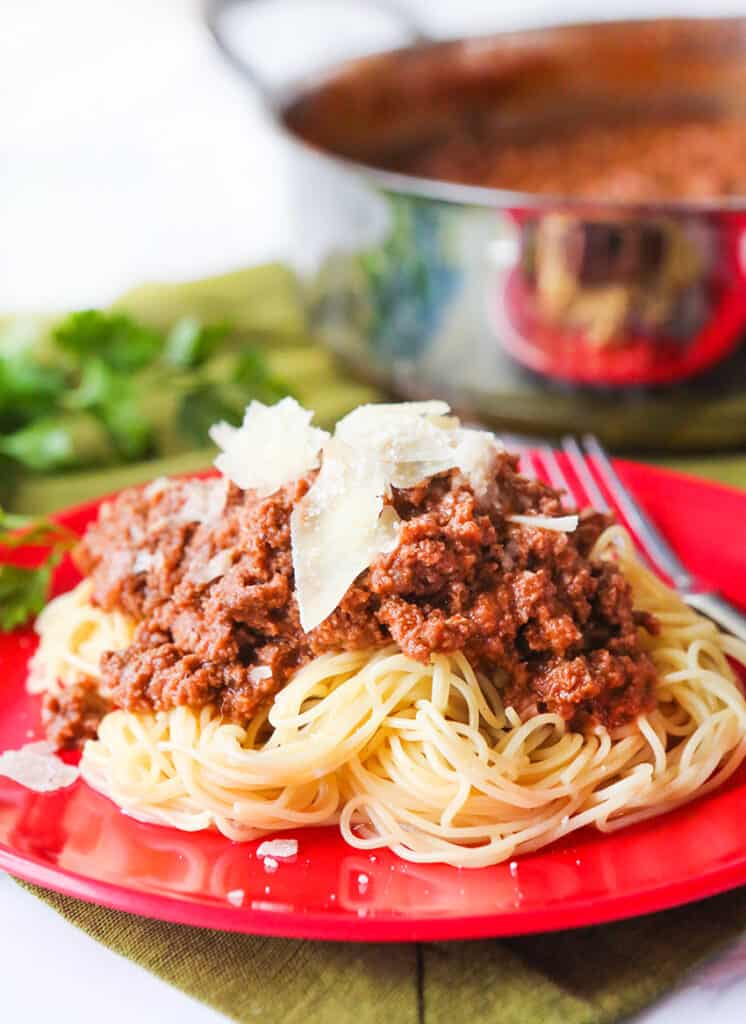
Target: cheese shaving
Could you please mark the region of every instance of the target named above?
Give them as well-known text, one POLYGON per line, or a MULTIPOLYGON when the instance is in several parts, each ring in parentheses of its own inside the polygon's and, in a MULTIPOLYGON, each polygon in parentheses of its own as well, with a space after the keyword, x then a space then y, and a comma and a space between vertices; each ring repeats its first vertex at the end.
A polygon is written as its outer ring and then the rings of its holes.
POLYGON ((293 562, 301 624, 306 633, 317 626, 334 611, 357 576, 381 555, 392 552, 397 546, 400 522, 392 506, 384 504, 392 489, 411 488, 439 473, 458 468, 480 498, 488 497, 495 484, 494 463, 501 446, 490 433, 462 428, 457 418, 448 415, 450 409, 444 401, 393 404, 359 406, 338 423, 334 437, 324 445, 321 471, 305 498, 295 507, 291 519, 293 562))
POLYGON ((77 780, 79 773, 77 768, 66 764, 55 756, 55 747, 50 743, 44 741, 28 744, 20 749, 7 751, 0 755, 0 775, 8 778, 36 792, 52 792, 69 786, 77 780))
POLYGON ((422 461, 439 453, 438 436, 439 430, 453 424, 458 425, 458 421, 448 416, 449 406, 444 402, 433 401, 390 404, 370 404, 359 406, 338 422, 334 437, 354 447, 363 446, 376 449, 384 458, 401 461, 407 458, 405 452, 410 451, 409 461, 422 461))
POLYGON ((383 463, 388 485, 401 489, 412 487, 437 474, 453 469, 459 469, 472 486, 478 496, 485 496, 494 481, 493 467, 496 453, 502 450, 501 444, 489 432, 463 428, 457 418, 448 415, 449 407, 445 402, 434 401, 360 406, 338 423, 335 436, 357 450, 362 448, 375 452, 376 457, 383 463))
POLYGON ((236 907, 240 907, 243 905, 245 898, 245 891, 242 889, 235 889, 227 892, 226 897, 227 901, 236 907))
POLYGON ((398 405, 366 405, 359 407, 339 422, 334 439, 339 439, 357 451, 364 450, 373 454, 382 463, 388 484, 400 488, 410 487, 435 474, 454 467, 455 439, 451 434, 458 426, 458 420, 447 417, 448 407, 445 402, 402 403, 398 405))
POLYGON ((131 541, 136 544, 141 544, 145 542, 146 538, 146 533, 138 523, 133 521, 128 526, 128 534, 131 541))
POLYGON ((132 571, 137 556, 133 556, 132 552, 125 548, 123 549, 116 549, 109 554, 108 563, 112 572, 116 575, 123 575, 132 571))
POLYGON ((272 677, 272 669, 267 665, 259 665, 251 668, 248 673, 250 681, 254 684, 258 684, 272 677))
POLYGON ((538 515, 523 515, 517 514, 506 517, 509 522, 533 528, 551 530, 550 531, 571 533, 575 531, 578 525, 579 519, 578 515, 573 514, 564 516, 558 516, 554 517, 538 515))
POLYGON ((214 480, 202 481, 191 481, 183 484, 183 492, 186 500, 172 520, 178 523, 197 523, 212 525, 219 521, 223 513, 227 499, 229 483, 226 477, 214 480))
POLYGON ((311 426, 313 413, 302 408, 294 399, 288 397, 271 407, 253 400, 247 408, 242 425, 236 429, 223 421, 210 429, 210 437, 222 450, 215 460, 215 465, 223 475, 243 489, 252 489, 261 497, 267 497, 288 483, 301 477, 318 467, 320 450, 329 436, 326 431, 311 426))
POLYGON ((132 567, 132 572, 135 574, 144 573, 149 571, 153 564, 154 558, 153 554, 147 550, 141 550, 136 553, 132 567))
POLYGON ((168 477, 163 476, 159 476, 152 481, 144 488, 143 493, 148 499, 157 499, 171 486, 171 482, 168 477))
POLYGON ((496 498, 495 464, 497 455, 505 450, 500 441, 490 433, 479 430, 462 428, 457 431, 455 453, 454 451, 455 465, 471 486, 476 496, 492 501, 496 498))
POLYGON ((296 856, 298 852, 299 846, 298 841, 294 839, 276 839, 262 842, 257 850, 257 856, 261 858, 288 859, 296 856))
POLYGON ((291 537, 296 591, 302 628, 307 632, 319 625, 334 611, 357 576, 367 568, 378 555, 394 549, 396 543, 398 519, 393 509, 382 519, 386 477, 383 466, 373 453, 356 450, 336 438, 325 446, 323 464, 316 481, 307 494, 294 508, 291 517, 291 537))
POLYGON ((205 563, 196 567, 191 573, 190 577, 196 584, 206 585, 223 576, 231 567, 233 563, 233 552, 229 549, 223 549, 216 554, 205 563))

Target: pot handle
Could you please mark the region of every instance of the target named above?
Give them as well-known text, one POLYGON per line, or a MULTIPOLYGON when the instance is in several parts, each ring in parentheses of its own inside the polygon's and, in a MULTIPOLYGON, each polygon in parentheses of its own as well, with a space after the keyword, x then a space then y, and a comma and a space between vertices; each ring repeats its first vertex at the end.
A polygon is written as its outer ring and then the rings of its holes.
MULTIPOLYGON (((252 2, 252 0, 205 0, 203 11, 205 25, 221 53, 236 71, 251 82, 271 107, 274 105, 273 90, 252 65, 247 58, 234 47, 224 28, 223 15, 230 9, 252 2)), ((408 12, 403 11, 397 0, 361 0, 361 3, 369 5, 395 17, 406 31, 413 44, 430 42, 430 37, 417 23, 408 12)))

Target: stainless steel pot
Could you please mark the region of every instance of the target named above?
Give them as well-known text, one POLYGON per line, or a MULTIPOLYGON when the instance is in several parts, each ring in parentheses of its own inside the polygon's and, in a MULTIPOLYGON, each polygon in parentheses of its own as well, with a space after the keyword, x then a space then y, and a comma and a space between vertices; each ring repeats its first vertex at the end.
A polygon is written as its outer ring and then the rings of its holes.
POLYGON ((675 385, 709 371, 702 384, 711 406, 738 379, 746 392, 746 365, 736 353, 746 325, 746 197, 703 202, 621 203, 551 197, 448 183, 380 169, 380 153, 414 138, 439 138, 485 96, 508 132, 565 110, 575 117, 606 107, 635 111, 654 104, 663 111, 693 104, 699 109, 733 112, 746 101, 746 19, 681 20, 583 25, 434 43, 411 25, 412 45, 340 64, 320 74, 268 90, 225 33, 224 14, 242 0, 218 0, 208 6, 208 23, 223 53, 263 92, 268 109, 296 154, 303 195, 301 232, 310 247, 326 236, 307 283, 314 328, 325 342, 359 373, 405 396, 441 395, 461 411, 515 427, 554 431, 577 425, 596 430, 617 446, 698 446, 746 439, 746 415, 726 412, 722 430, 691 430, 692 385, 675 385), (711 368, 726 364, 725 378, 711 368), (664 388, 668 397, 649 404, 664 388))

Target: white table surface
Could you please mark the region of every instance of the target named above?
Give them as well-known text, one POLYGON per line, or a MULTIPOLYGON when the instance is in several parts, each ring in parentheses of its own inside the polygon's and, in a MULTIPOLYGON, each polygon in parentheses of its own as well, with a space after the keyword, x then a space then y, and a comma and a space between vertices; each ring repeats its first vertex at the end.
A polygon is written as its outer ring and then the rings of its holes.
MULTIPOLYGON (((215 54, 199 23, 196 0, 1 0, 0 15, 0 309, 52 309, 106 302, 127 287, 146 279, 184 279, 272 258, 293 258, 299 252, 286 192, 285 159, 256 99, 215 54)), ((223 1019, 72 928, 4 876, 0 875, 0 1022, 100 1024, 103 1006, 107 1024, 177 1020, 182 1024, 206 1024, 223 1019)), ((408 0, 406 5, 442 33, 597 17, 659 13, 712 13, 712 0, 677 0, 652 5, 648 0, 569 0, 558 14, 554 0, 526 0, 513 4, 482 0, 408 0)), ((709 1015, 720 1024, 741 1024, 746 1018, 746 937, 731 950, 688 978, 684 987, 638 1018, 646 1024, 697 1024, 709 1015)), ((329 19, 286 5, 282 16, 267 6, 251 30, 267 72, 311 64, 339 41, 328 32, 329 19)), ((326 0, 334 10, 335 26, 345 25, 345 46, 395 42, 397 33, 389 19, 356 11, 354 0, 326 0)), ((743 0, 715 5, 718 13, 743 13, 743 0)))

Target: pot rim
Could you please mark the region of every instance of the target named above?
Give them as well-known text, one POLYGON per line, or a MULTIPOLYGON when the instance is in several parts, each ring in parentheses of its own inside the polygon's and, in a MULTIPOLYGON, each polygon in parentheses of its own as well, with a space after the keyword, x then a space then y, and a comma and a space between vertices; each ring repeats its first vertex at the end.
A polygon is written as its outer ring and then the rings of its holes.
POLYGON ((314 144, 290 128, 281 118, 276 116, 275 121, 284 137, 294 145, 318 158, 322 158, 372 180, 386 191, 405 196, 472 207, 518 210, 585 212, 622 214, 629 211, 638 216, 679 215, 702 215, 746 213, 746 194, 699 200, 657 200, 637 201, 588 198, 547 193, 533 193, 492 187, 471 185, 391 171, 355 160, 314 144))
POLYGON ((699 28, 704 25, 721 26, 725 30, 739 28, 744 36, 744 55, 746 59, 746 17, 736 15, 716 17, 706 15, 584 21, 478 34, 446 39, 433 39, 419 34, 415 41, 359 57, 338 61, 314 72, 294 78, 278 89, 270 91, 261 82, 246 61, 234 51, 219 25, 220 2, 213 4, 207 19, 208 27, 218 47, 238 72, 258 90, 266 108, 282 135, 306 151, 362 175, 388 191, 423 199, 474 207, 546 211, 550 209, 576 210, 653 215, 661 213, 701 215, 746 212, 746 193, 701 199, 661 199, 641 201, 588 198, 548 193, 538 193, 461 183, 389 170, 346 156, 311 141, 287 123, 286 115, 297 101, 314 93, 354 65, 394 57, 402 59, 426 49, 452 49, 515 40, 540 39, 549 35, 569 35, 601 29, 608 32, 649 29, 651 25, 674 28, 699 28))

